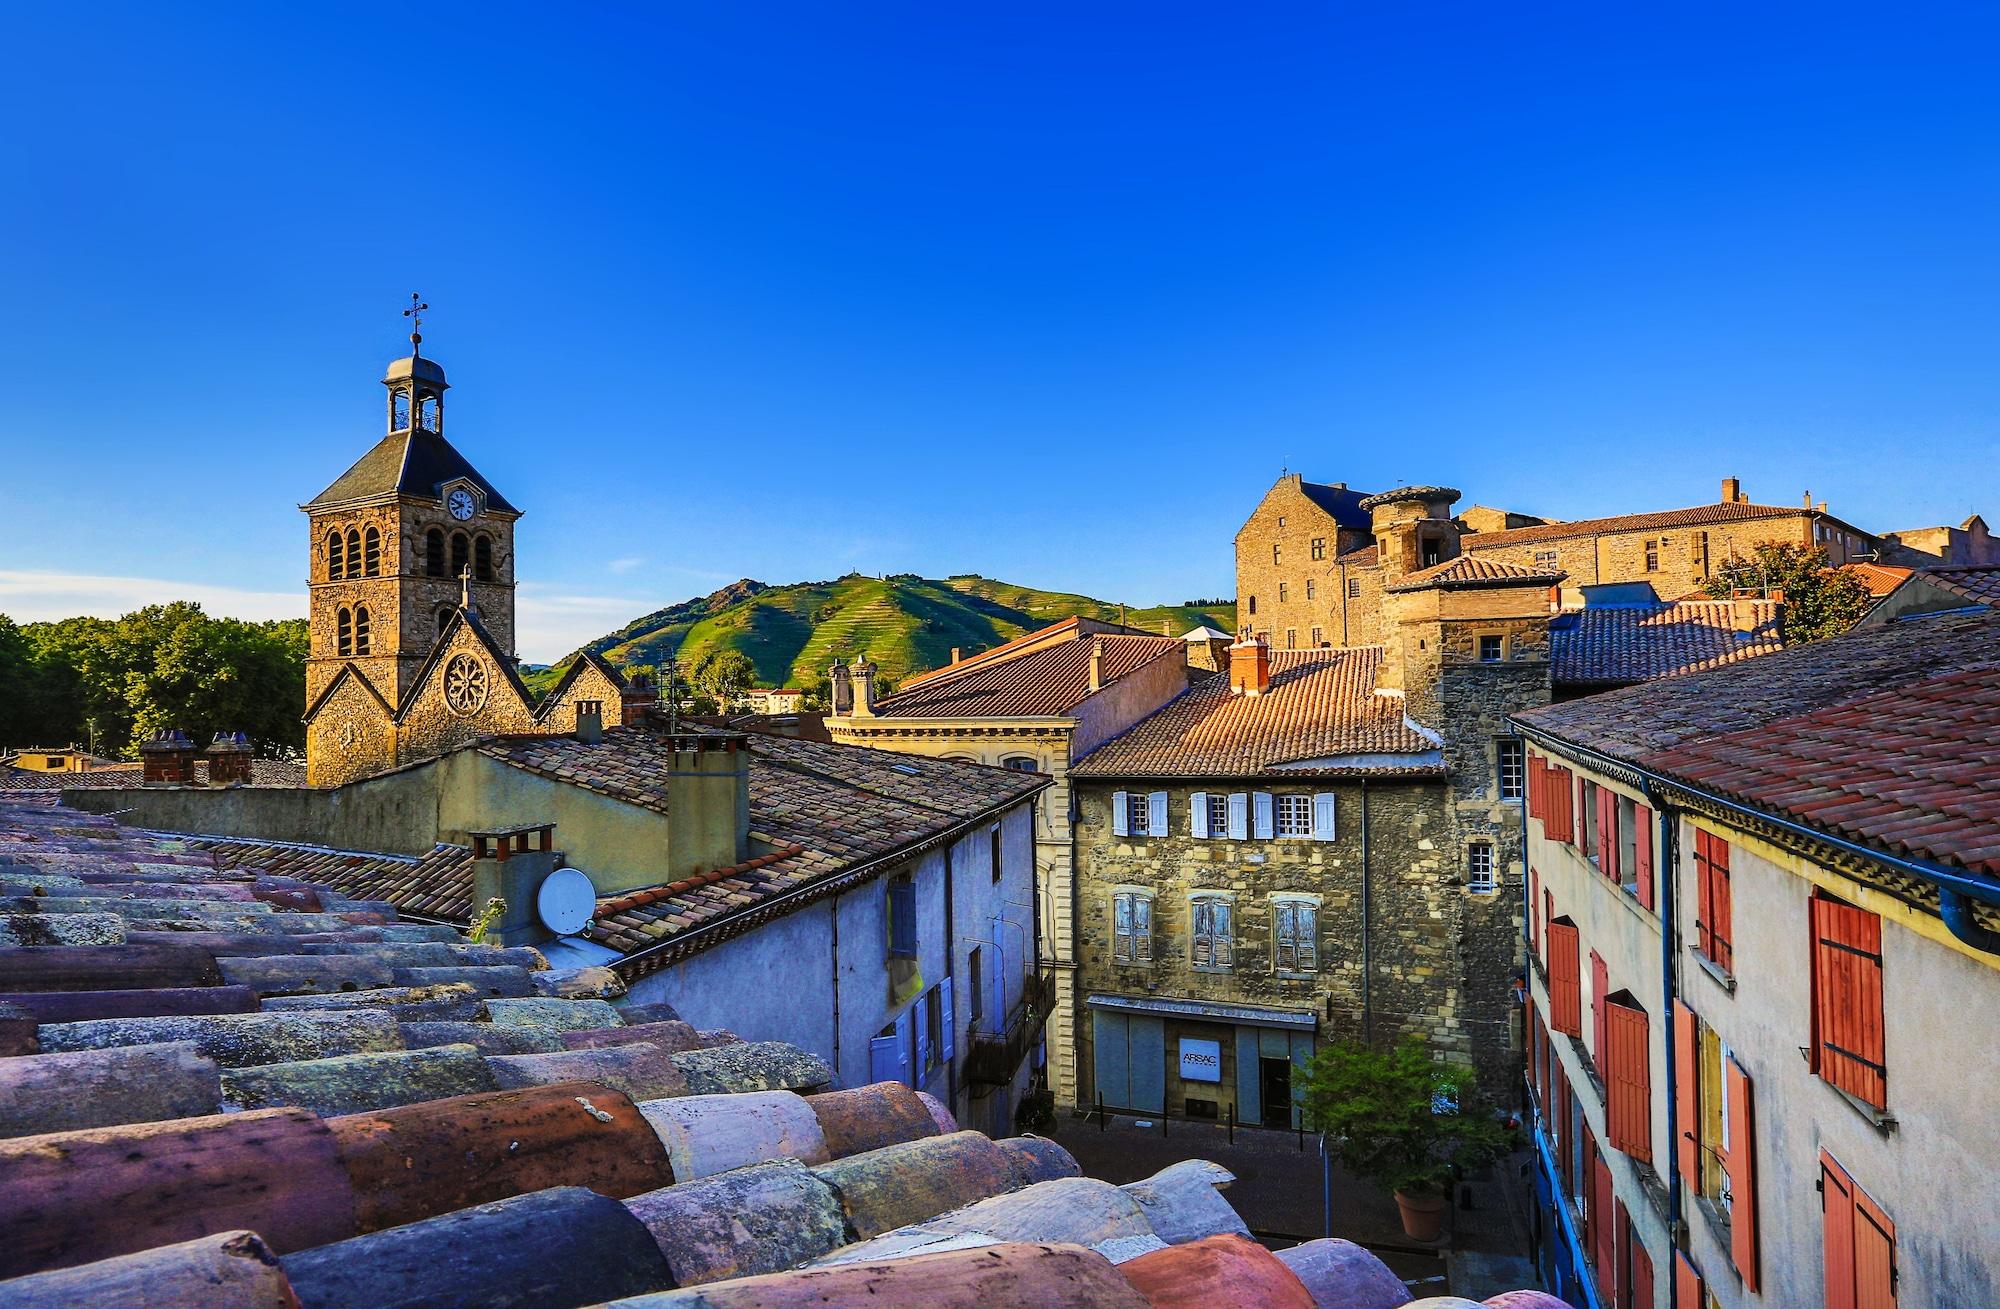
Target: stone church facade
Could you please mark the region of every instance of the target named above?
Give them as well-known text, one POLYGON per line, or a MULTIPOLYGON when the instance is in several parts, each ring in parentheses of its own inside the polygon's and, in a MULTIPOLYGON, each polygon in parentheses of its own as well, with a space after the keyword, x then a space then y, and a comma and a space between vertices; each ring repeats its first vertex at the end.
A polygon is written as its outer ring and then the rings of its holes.
POLYGON ((634 721, 653 697, 595 657, 580 658, 550 696, 537 700, 515 671, 515 524, 522 514, 444 437, 445 370, 417 349, 386 370, 386 434, 339 478, 302 507, 309 519, 310 637, 307 665, 307 781, 312 786, 333 786, 446 750, 485 734, 576 731, 579 717, 596 713, 599 723, 634 721))

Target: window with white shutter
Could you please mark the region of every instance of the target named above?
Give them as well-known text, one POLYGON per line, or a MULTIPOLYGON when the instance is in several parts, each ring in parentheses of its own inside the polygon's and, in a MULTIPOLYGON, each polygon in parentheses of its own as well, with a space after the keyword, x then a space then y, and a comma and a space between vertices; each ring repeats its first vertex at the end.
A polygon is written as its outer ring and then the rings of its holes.
POLYGON ((1210 817, 1207 792, 1192 792, 1189 801, 1190 835, 1196 839, 1209 839, 1211 834, 1210 817))
POLYGON ((1285 793, 1276 796, 1276 835, 1282 838, 1306 838, 1313 836, 1313 800, 1310 794, 1285 793))
POLYGON ((1313 795, 1313 839, 1321 841, 1332 841, 1336 839, 1337 802, 1335 793, 1323 792, 1313 795))
POLYGON ((1258 792, 1252 794, 1252 805, 1254 821, 1252 835, 1256 840, 1272 840, 1274 835, 1274 796, 1270 793, 1258 792))
POLYGON ((1164 791, 1154 791, 1147 798, 1146 834, 1153 836, 1164 837, 1169 835, 1168 818, 1168 794, 1164 791))
POLYGON ((1128 793, 1121 790, 1112 792, 1111 810, 1113 834, 1119 836, 1130 835, 1128 793))
POLYGON ((1317 905, 1311 900, 1287 897, 1274 899, 1273 906, 1274 940, 1273 957, 1275 970, 1281 973, 1310 973, 1317 969, 1317 905))
POLYGON ((1232 906, 1228 899, 1218 896, 1195 896, 1191 902, 1192 944, 1192 964, 1202 969, 1227 970, 1233 966, 1232 906))
POLYGON ((1231 793, 1226 798, 1226 819, 1225 830, 1229 839, 1237 841, 1247 840, 1249 835, 1248 812, 1249 796, 1245 793, 1231 793))

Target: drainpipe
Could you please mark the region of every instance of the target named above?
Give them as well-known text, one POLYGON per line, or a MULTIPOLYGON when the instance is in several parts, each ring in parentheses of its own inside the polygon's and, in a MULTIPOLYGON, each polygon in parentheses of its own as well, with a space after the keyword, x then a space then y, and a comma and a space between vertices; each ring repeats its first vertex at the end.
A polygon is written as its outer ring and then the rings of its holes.
POLYGON ((2000 954, 2000 934, 1982 926, 1974 918, 1971 899, 1962 891, 1939 883, 1940 911, 1943 922, 1955 938, 1972 948, 1989 953, 2000 954))
MULTIPOLYGON (((1678 814, 1650 787, 1641 787, 1653 807, 1658 838, 1653 871, 1656 879, 1655 902, 1661 926, 1662 1010, 1663 1047, 1665 1058, 1665 1107, 1669 1157, 1667 1162, 1669 1242, 1676 1242, 1684 1220, 1685 1199, 1679 1165, 1678 1073, 1677 1028, 1673 1015, 1678 992, 1676 976, 1677 949, 1676 926, 1679 826, 1678 814)), ((1669 1302, 1673 1309, 1700 1309, 1700 1305, 1678 1306, 1678 1279, 1673 1279, 1669 1302)))
POLYGON ((840 983, 840 954, 838 928, 842 896, 836 894, 832 899, 830 910, 832 973, 832 1042, 833 1066, 836 1083, 841 1079, 841 1036, 842 1028, 839 997, 840 983))
POLYGON ((1364 1043, 1373 1044, 1372 976, 1372 916, 1370 862, 1370 814, 1368 781, 1364 776, 1361 780, 1361 817, 1362 857, 1361 876, 1363 1029, 1364 1043))

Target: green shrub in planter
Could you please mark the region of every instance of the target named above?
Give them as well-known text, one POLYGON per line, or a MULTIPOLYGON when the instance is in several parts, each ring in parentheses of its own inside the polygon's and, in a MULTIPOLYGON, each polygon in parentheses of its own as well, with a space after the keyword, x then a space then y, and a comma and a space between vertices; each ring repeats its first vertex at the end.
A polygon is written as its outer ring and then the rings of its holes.
POLYGON ((1309 1063, 1304 1079, 1303 1104, 1309 1128, 1326 1133, 1329 1148, 1343 1168, 1388 1190, 1411 1196, 1439 1196, 1449 1189, 1453 1169, 1476 1170, 1506 1155, 1513 1146, 1512 1134, 1472 1097, 1473 1069, 1436 1059, 1417 1037, 1409 1037, 1387 1049, 1340 1041, 1322 1048, 1309 1063))

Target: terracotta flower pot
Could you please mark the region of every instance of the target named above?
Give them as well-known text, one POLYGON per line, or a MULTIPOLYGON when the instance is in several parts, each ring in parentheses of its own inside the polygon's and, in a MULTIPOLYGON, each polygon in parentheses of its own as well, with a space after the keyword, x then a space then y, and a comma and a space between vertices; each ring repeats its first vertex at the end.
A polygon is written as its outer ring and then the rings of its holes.
POLYGON ((1394 1194, 1405 1233, 1414 1240, 1429 1242, 1439 1239, 1448 1202, 1444 1195, 1415 1195, 1398 1190, 1394 1194))

